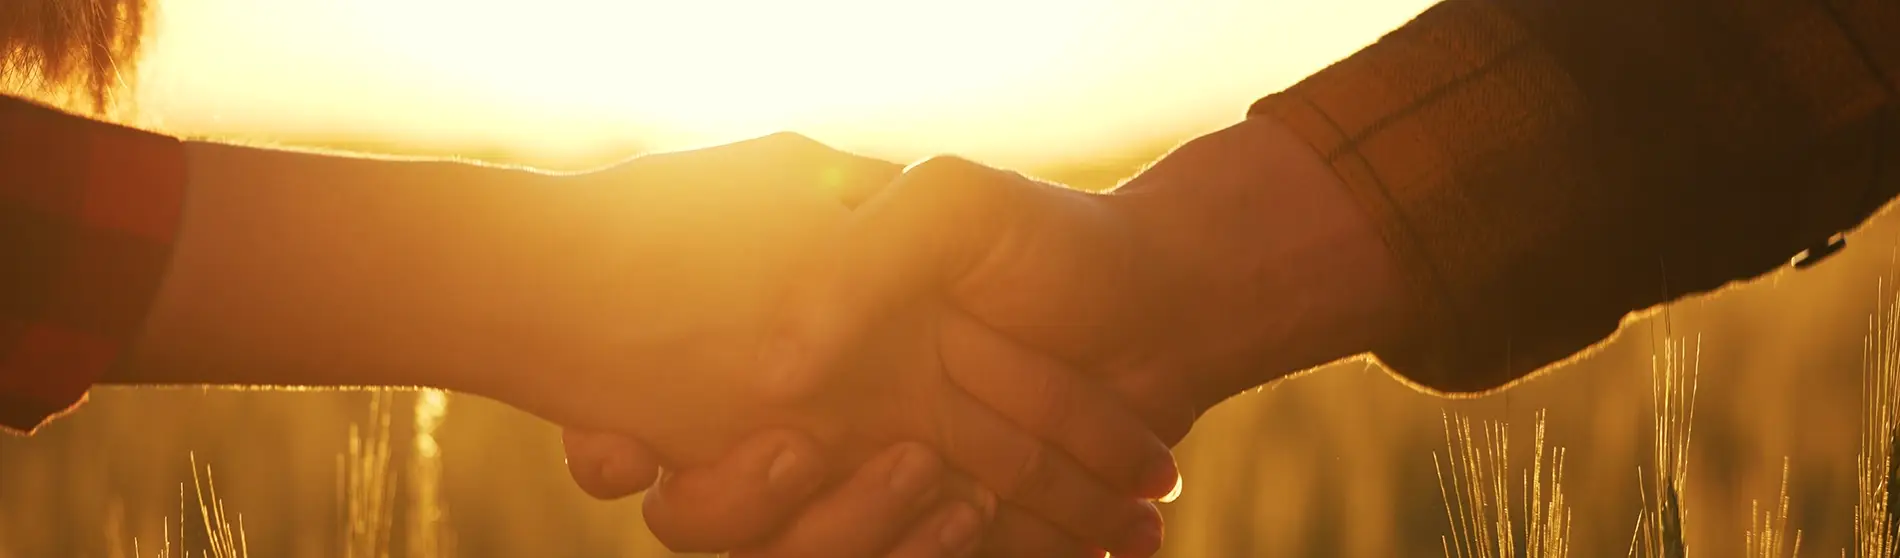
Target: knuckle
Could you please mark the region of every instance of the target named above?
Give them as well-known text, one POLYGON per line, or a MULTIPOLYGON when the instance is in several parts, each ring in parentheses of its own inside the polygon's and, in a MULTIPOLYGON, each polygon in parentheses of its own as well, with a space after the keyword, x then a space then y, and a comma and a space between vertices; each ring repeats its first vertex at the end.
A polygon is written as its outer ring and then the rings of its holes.
POLYGON ((835 162, 848 155, 812 138, 795 132, 778 132, 755 139, 763 160, 785 165, 780 171, 811 168, 835 162))
POLYGON ((979 171, 984 171, 988 168, 971 160, 952 155, 938 155, 929 157, 911 165, 905 169, 905 176, 925 178, 952 178, 965 177, 979 171))
POLYGON ((1000 172, 970 160, 954 156, 940 155, 923 160, 908 167, 903 174, 902 182, 905 193, 916 203, 938 206, 949 204, 955 207, 994 201, 998 186, 1006 185, 1007 181, 999 180, 1000 172))
POLYGON ((773 157, 787 157, 822 150, 826 146, 816 140, 796 132, 780 131, 731 144, 734 148, 749 149, 749 153, 773 157))
POLYGON ((756 141, 766 145, 790 148, 799 148, 822 147, 823 144, 812 138, 801 133, 790 131, 778 131, 759 137, 756 141))
POLYGON ((911 165, 894 185, 889 202, 906 223, 927 223, 929 239, 923 242, 940 244, 939 249, 948 253, 953 267, 968 265, 976 255, 967 252, 997 241, 998 235, 1023 221, 1023 217, 1028 214, 1036 184, 1019 176, 955 156, 936 156, 911 165))

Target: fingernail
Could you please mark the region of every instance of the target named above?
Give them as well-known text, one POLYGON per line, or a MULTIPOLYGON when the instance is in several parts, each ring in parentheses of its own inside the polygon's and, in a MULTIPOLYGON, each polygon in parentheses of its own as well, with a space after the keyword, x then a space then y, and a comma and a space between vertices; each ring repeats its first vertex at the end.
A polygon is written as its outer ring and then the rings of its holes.
POLYGON ((978 513, 967 504, 955 504, 940 530, 939 539, 948 556, 963 556, 973 547, 980 528, 980 518, 978 513))
POLYGON ((1155 460, 1142 475, 1139 489, 1142 496, 1158 497, 1161 502, 1170 502, 1179 497, 1182 486, 1182 480, 1177 467, 1171 456, 1167 456, 1155 460))
POLYGON ((1138 558, 1145 558, 1153 555, 1159 551, 1163 538, 1163 523, 1159 511, 1151 504, 1144 503, 1145 511, 1131 526, 1121 548, 1112 555, 1117 557, 1138 558))
POLYGON ((920 497, 926 490, 935 484, 939 475, 940 461, 927 450, 915 447, 906 447, 893 468, 888 481, 892 491, 901 497, 912 498, 920 497))
POLYGON ((1157 502, 1164 503, 1171 503, 1177 500, 1182 494, 1184 486, 1183 478, 1177 474, 1175 477, 1173 488, 1165 495, 1160 498, 1157 502))
POLYGON ((802 457, 795 451, 790 449, 784 449, 779 452, 769 467, 767 473, 767 483, 782 493, 798 492, 811 483, 811 467, 807 466, 810 461, 802 457))

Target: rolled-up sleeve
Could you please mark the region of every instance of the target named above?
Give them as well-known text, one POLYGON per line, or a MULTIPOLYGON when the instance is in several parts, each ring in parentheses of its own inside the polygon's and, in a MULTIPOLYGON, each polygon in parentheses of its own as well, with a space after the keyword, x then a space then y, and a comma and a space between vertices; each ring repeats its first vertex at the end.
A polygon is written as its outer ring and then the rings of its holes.
POLYGON ((0 96, 0 428, 28 432, 83 400, 87 391, 126 350, 134 340, 165 273, 180 219, 186 178, 180 142, 172 138, 78 118, 15 99, 0 96))
POLYGON ((1630 312, 1774 270, 1805 251, 1817 257, 1839 246, 1831 240, 1871 216, 1900 190, 1900 116, 1895 109, 1900 65, 1900 3, 1889 0, 1447 0, 1360 52, 1253 106, 1249 116, 1280 119, 1323 155, 1376 223, 1403 267, 1411 293, 1410 336, 1375 353, 1400 375, 1436 390, 1466 392, 1498 387, 1610 338, 1630 312))

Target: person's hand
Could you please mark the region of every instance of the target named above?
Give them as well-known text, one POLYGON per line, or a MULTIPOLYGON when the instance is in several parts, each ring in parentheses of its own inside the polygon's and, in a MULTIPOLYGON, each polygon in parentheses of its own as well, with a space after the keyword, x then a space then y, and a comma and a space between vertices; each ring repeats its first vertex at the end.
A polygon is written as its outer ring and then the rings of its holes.
MULTIPOLYGON (((836 391, 827 403, 801 408, 765 407, 743 397, 758 329, 791 253, 843 219, 842 209, 821 196, 789 194, 790 189, 758 187, 785 176, 731 150, 708 150, 644 158, 603 172, 575 177, 576 203, 552 225, 575 242, 565 250, 550 251, 546 266, 523 280, 523 311, 503 314, 535 317, 514 327, 510 341, 528 348, 535 361, 487 363, 500 370, 542 369, 550 374, 529 380, 505 378, 481 391, 566 425, 626 431, 651 444, 669 465, 708 464, 753 429, 776 426, 807 430, 854 464, 884 444, 914 438, 947 450, 946 459, 986 484, 1019 496, 1026 507, 1087 544, 1137 556, 1154 551, 1139 526, 1159 523, 1152 508, 1048 451, 947 383, 938 351, 936 313, 920 313, 902 327, 889 328, 878 352, 859 366, 880 371, 871 381, 836 391), (637 219, 627 218, 628 207, 642 208, 637 219)), ((1165 448, 1128 419, 1121 424, 1134 425, 1120 455, 1130 463, 1105 463, 1106 468, 1133 469, 1169 461, 1165 448)))
MULTIPOLYGON (((955 500, 934 504, 938 509, 912 525, 928 502, 917 482, 898 482, 894 466, 876 458, 862 466, 852 479, 828 490, 807 508, 789 506, 809 487, 807 474, 824 458, 795 437, 761 434, 731 452, 715 466, 674 470, 646 499, 647 518, 654 533, 675 551, 712 551, 738 548, 738 556, 953 556, 972 533, 966 520, 977 510, 995 509, 993 503, 974 508, 955 500)), ((1019 476, 1004 482, 1029 508, 1003 507, 983 538, 992 556, 1099 556, 1104 543, 1094 543, 1026 510, 1048 497, 1077 504, 1057 510, 1063 515, 1103 514, 1051 475, 1059 470, 1059 457, 1033 446, 1017 446, 1031 453, 1003 452, 1004 456, 1020 455, 1019 476)), ((614 498, 643 489, 653 479, 654 459, 636 440, 622 435, 569 433, 569 455, 576 481, 597 497, 614 498), (617 463, 621 473, 602 466, 617 463)), ((1064 371, 1049 360, 975 331, 967 321, 953 320, 949 326, 971 341, 967 362, 1013 372, 997 376, 997 388, 1012 391, 1032 391, 1073 380, 1051 377, 1064 371)), ((1088 440, 1057 440, 1071 447, 1096 447, 1111 464, 1132 461, 1148 441, 1136 416, 1119 410, 1111 398, 1076 401, 1076 413, 1102 422, 1081 432, 1091 436, 1104 433, 1142 442, 1128 447, 1088 440)), ((1146 523, 1117 534, 1137 540, 1116 547, 1125 555, 1143 555, 1159 542, 1158 524, 1146 523)), ((983 437, 949 430, 944 439, 969 441, 955 445, 962 455, 985 450, 983 437)), ((1170 464, 1150 490, 1168 491, 1174 478, 1170 464)))
MULTIPOLYGON (((1121 397, 1170 443, 1181 438, 1201 411, 1233 394, 1286 374, 1374 349, 1400 327, 1393 313, 1400 297, 1389 253, 1367 220, 1317 155, 1272 121, 1253 120, 1187 144, 1127 186, 1108 196, 1069 190, 952 157, 921 162, 855 214, 852 223, 804 262, 772 331, 782 359, 769 363, 768 389, 794 401, 849 376, 851 363, 899 309, 937 302, 974 317, 976 323, 1095 376, 1101 385, 1056 375, 1039 390, 998 389, 1010 369, 966 365, 960 360, 980 355, 981 331, 945 328, 942 357, 957 383, 1017 424, 1041 435, 1068 432, 1067 440, 1104 440, 1076 433, 1101 425, 1075 402, 1121 397)), ((1080 443, 1061 447, 1083 463, 1092 463, 1096 449, 1080 443)))
MULTIPOLYGON (((733 166, 771 171, 776 176, 764 181, 763 187, 788 189, 795 195, 821 194, 847 207, 854 207, 881 189, 900 173, 900 165, 839 151, 797 134, 781 133, 701 150, 693 155, 708 163, 706 173, 727 172, 733 166)), ((616 499, 645 491, 659 478, 659 457, 638 440, 624 434, 568 427, 563 432, 565 456, 574 482, 585 492, 599 499, 616 499)), ((795 451, 810 447, 809 437, 787 432, 765 432, 754 435, 728 455, 714 471, 744 468, 743 464, 729 463, 734 455, 751 455, 743 448, 784 444, 791 455, 784 459, 800 459, 815 464, 820 456, 816 451, 795 451)), ((767 491, 744 492, 749 509, 770 511, 784 506, 767 491)), ((736 523, 727 516, 722 516, 708 525, 721 526, 736 523)), ((751 487, 751 479, 742 478, 727 486, 751 487)), ((723 500, 741 492, 734 489, 718 496, 723 500)), ((706 539, 696 534, 676 544, 706 539)), ((778 518, 783 512, 761 516, 778 518)), ((715 549, 729 548, 733 543, 727 543, 715 549)))
MULTIPOLYGON (((656 537, 676 551, 727 552, 734 557, 757 558, 814 556, 927 558, 965 556, 982 534, 987 511, 961 499, 944 497, 948 472, 934 451, 918 443, 896 443, 864 463, 849 479, 821 492, 827 457, 815 441, 797 431, 769 430, 753 434, 714 465, 671 471, 647 493, 643 514, 656 537)), ((609 459, 651 462, 651 455, 633 438, 611 433, 580 433, 570 430, 567 437, 569 454, 597 460, 609 459)), ((619 498, 647 488, 655 479, 650 474, 642 484, 600 478, 594 471, 576 470, 575 480, 597 498, 619 498)))
MULTIPOLYGON (((931 558, 964 556, 982 533, 988 511, 961 499, 944 497, 948 472, 934 450, 917 443, 896 443, 862 464, 852 477, 827 490, 821 486, 829 469, 828 458, 814 439, 793 430, 766 430, 751 435, 713 465, 673 470, 660 478, 657 458, 635 438, 619 434, 570 429, 563 436, 575 482, 596 498, 615 499, 648 489, 643 514, 653 534, 672 550, 694 552, 729 552, 731 556, 757 558, 810 556, 931 558), (601 464, 611 464, 619 470, 602 470, 601 464)), ((1076 555, 1072 552, 1039 556, 1076 555)))
MULTIPOLYGON (((951 496, 950 490, 918 491, 931 484, 896 480, 937 474, 897 474, 897 463, 914 461, 871 459, 858 473, 778 531, 769 517, 812 485, 804 472, 816 465, 792 443, 779 443, 760 451, 734 450, 743 456, 721 461, 709 476, 688 464, 648 495, 648 519, 655 533, 677 550, 715 550, 740 546, 741 555, 798 556, 815 549, 829 556, 884 556, 886 552, 941 552, 924 556, 956 556, 958 538, 971 536, 964 511, 953 501, 933 502, 933 493, 951 496), (941 507, 904 538, 902 528, 931 506, 941 507), (668 498, 669 486, 697 486, 691 498, 668 498), (752 510, 735 504, 747 494, 760 494, 752 510), (939 534, 915 535, 919 527, 939 534), (689 478, 733 480, 687 482, 689 478), (913 547, 934 540, 939 546, 913 547)), ((1152 507, 1122 494, 1121 489, 1100 486, 1101 471, 1089 472, 1062 454, 1025 435, 948 384, 941 371, 932 371, 934 381, 911 385, 879 381, 873 392, 888 395, 887 403, 911 409, 902 413, 851 403, 853 392, 824 401, 815 408, 847 412, 843 434, 823 428, 799 427, 833 435, 828 447, 843 447, 883 444, 905 436, 945 450, 949 462, 1019 504, 1000 512, 989 540, 1012 556, 1090 556, 1105 548, 1127 556, 1150 555, 1159 545, 1159 519, 1152 507)), ((1124 412, 1110 399, 1075 402, 1081 413, 1104 421, 1087 433, 1115 433, 1112 444, 1100 445, 1108 471, 1120 472, 1167 459, 1166 451, 1132 413, 1124 412)), ((1033 390, 1053 382, 1048 375, 1068 372, 1048 360, 996 338, 968 333, 970 326, 950 319, 944 326, 971 340, 972 354, 960 360, 974 366, 994 366, 1015 372, 1001 379, 1010 389, 1033 390)), ((679 445, 666 434, 636 425, 626 427, 662 449, 679 445)), ((572 455, 599 455, 599 439, 572 439, 572 455)), ((592 459, 597 462, 639 463, 647 459, 638 455, 592 459)), ((589 467, 576 467, 577 480, 599 475, 589 467)), ((651 473, 604 475, 646 480, 651 473)), ((895 365, 894 379, 917 375, 895 365)), ((915 359, 878 359, 883 367, 915 359)), ((937 367, 943 358, 933 353, 923 360, 937 367)), ((1056 443, 1078 445, 1058 436, 1056 443)))

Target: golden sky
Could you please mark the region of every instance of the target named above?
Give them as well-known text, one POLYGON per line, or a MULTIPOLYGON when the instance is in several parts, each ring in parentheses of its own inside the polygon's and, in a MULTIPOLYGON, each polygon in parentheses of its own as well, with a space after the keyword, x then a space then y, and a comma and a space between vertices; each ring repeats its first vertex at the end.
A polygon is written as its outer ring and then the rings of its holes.
POLYGON ((1249 102, 1365 45, 1422 10, 1431 0, 829 0, 158 0, 158 21, 140 76, 140 110, 165 128, 186 134, 358 138, 381 142, 505 148, 535 157, 559 157, 639 143, 652 148, 679 148, 783 130, 800 131, 837 146, 898 158, 953 152, 1001 165, 1037 165, 1113 154, 1112 150, 1189 135, 1238 120, 1249 102))

